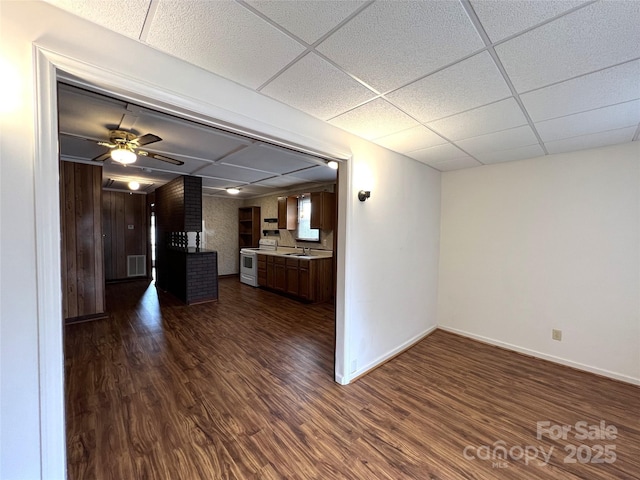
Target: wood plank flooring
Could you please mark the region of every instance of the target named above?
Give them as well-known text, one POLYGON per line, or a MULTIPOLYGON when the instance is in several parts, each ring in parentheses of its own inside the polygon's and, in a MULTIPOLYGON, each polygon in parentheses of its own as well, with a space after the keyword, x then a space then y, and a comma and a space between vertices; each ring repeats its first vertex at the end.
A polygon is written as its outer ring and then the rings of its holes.
POLYGON ((548 363, 440 331, 348 387, 333 383, 334 317, 331 305, 304 305, 271 293, 240 284, 236 278, 220 281, 220 302, 186 307, 142 281, 107 286, 107 305, 111 319, 65 326, 66 395, 69 479, 406 479, 640 479, 640 388, 548 363), (593 426, 603 421, 619 430, 616 440, 576 440, 575 423, 581 421, 593 426), (538 440, 535 427, 540 420, 574 427, 565 439, 551 439, 548 430, 538 440), (616 457, 614 463, 582 463, 599 456, 597 444, 613 446, 616 457), (484 457, 497 452, 500 445, 507 448, 507 459, 484 457), (549 463, 543 467, 541 449, 546 454, 553 448, 549 463), (577 453, 571 458, 571 444, 577 453))

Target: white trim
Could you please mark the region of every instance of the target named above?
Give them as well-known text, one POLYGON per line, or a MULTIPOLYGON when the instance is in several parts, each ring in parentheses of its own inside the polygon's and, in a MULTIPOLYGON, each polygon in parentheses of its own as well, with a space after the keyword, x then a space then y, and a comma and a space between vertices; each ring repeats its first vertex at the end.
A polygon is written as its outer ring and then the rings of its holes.
POLYGON ((40 425, 41 479, 66 479, 66 451, 64 397, 64 372, 61 270, 60 215, 58 156, 56 76, 55 67, 34 47, 35 77, 35 138, 34 167, 37 297, 40 425))
MULTIPOLYGON (((145 103, 153 107, 190 119, 210 124, 326 158, 345 160, 352 158, 341 147, 276 126, 160 87, 50 50, 34 43, 35 79, 36 90, 35 103, 36 114, 34 163, 37 275, 38 302, 39 380, 41 446, 41 479, 66 479, 66 449, 64 403, 64 362, 62 341, 63 335, 60 251, 60 223, 58 173, 57 105, 56 84, 57 79, 72 80, 76 83, 86 81, 93 87, 98 86, 104 92, 128 93, 132 101, 145 103)), ((344 357, 344 343, 336 345, 336 366, 344 357)), ((338 275, 344 271, 345 254, 343 250, 338 256, 338 275)), ((345 323, 344 310, 337 309, 336 324, 345 323)), ((340 178, 342 183, 350 184, 350 169, 342 169, 348 172, 340 178)), ((338 231, 338 241, 342 247, 345 243, 345 231, 338 231)), ((346 198, 339 198, 339 210, 344 213, 346 198)), ((344 285, 344 279, 338 279, 338 285, 344 285)), ((337 292, 344 302, 344 292, 337 292)))
POLYGON ((450 327, 439 325, 438 329, 456 334, 491 345, 496 346, 513 351, 545 360, 574 368, 635 385, 640 385, 640 379, 584 364, 540 352, 486 337, 450 327))
POLYGON ((354 372, 350 374, 347 384, 353 379, 361 376, 365 374, 388 361, 397 355, 412 347, 416 344, 435 331, 439 327, 435 325, 414 336, 388 352, 380 356, 354 372))

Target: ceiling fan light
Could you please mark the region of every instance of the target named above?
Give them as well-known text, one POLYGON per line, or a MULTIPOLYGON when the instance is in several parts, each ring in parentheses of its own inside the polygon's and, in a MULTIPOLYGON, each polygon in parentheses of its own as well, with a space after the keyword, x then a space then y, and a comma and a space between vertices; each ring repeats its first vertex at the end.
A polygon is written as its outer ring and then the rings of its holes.
POLYGON ((122 164, 130 164, 135 162, 137 158, 136 154, 132 151, 126 148, 119 147, 111 150, 111 158, 115 161, 122 164))
POLYGON ((327 165, 328 167, 334 170, 337 170, 338 168, 338 162, 333 160, 332 160, 327 163, 327 165))
POLYGON ((234 195, 236 195, 240 193, 240 189, 239 188, 231 187, 226 189, 227 193, 234 195))
POLYGON ((132 190, 137 190, 140 188, 140 184, 136 181, 131 181, 128 183, 128 187, 132 190))

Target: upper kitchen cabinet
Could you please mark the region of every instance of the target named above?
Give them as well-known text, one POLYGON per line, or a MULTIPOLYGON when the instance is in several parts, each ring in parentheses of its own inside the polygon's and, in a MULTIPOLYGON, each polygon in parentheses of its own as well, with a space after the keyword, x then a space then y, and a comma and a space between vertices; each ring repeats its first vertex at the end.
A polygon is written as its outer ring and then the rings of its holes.
POLYGON ((260 219, 261 211, 260 207, 254 206, 249 207, 243 207, 239 208, 239 248, 256 248, 259 246, 260 234, 260 219))
POLYGON ((312 229, 329 230, 333 230, 336 216, 336 211, 335 194, 331 192, 313 192, 311 195, 311 212, 310 225, 312 229))
POLYGON ((294 230, 297 228, 298 206, 298 198, 295 196, 290 196, 286 197, 278 197, 278 229, 294 230))

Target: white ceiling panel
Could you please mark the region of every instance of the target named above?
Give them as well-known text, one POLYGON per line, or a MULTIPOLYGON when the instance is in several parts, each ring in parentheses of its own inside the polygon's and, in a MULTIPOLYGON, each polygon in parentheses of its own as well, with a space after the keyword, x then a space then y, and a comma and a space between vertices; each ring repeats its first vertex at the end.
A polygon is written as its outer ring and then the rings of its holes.
POLYGON ((160 0, 147 39, 150 45, 239 83, 255 88, 263 84, 304 50, 303 46, 238 3, 226 0, 186 2, 180 1, 160 0))
POLYGON ((640 44, 640 2, 634 0, 601 1, 580 9, 495 47, 498 55, 518 92, 523 92, 637 58, 640 44))
POLYGON ((374 140, 374 142, 391 150, 403 153, 447 143, 443 138, 428 129, 422 125, 419 125, 400 132, 385 136, 374 140))
POLYGON ((335 182, 337 177, 337 172, 326 166, 318 166, 313 168, 301 171, 291 174, 291 177, 293 177, 307 181, 320 182, 335 182))
POLYGON ((468 155, 455 146, 449 143, 407 153, 406 155, 421 162, 431 164, 467 157, 468 155))
POLYGON ((640 121, 640 99, 630 102, 554 119, 536 123, 536 127, 544 143, 562 139, 585 135, 637 125, 640 121))
POLYGON ((471 0, 471 4, 492 42, 496 42, 509 36, 527 29, 563 13, 570 9, 585 3, 585 0, 511 0, 505 1, 471 0))
POLYGON ((610 145, 629 142, 632 141, 637 126, 620 129, 588 135, 569 138, 551 142, 546 142, 545 145, 549 153, 554 154, 574 151, 591 148, 595 148, 610 145))
POLYGON ((316 164, 319 160, 303 154, 270 145, 257 143, 250 147, 228 157, 223 160, 223 164, 257 169, 274 174, 283 174, 298 170, 316 164))
POLYGON ((440 162, 424 162, 436 169, 443 172, 463 169, 466 168, 471 168, 483 165, 473 158, 468 156, 466 156, 440 162))
POLYGON ((485 164, 500 163, 508 161, 524 160, 525 159, 543 156, 544 152, 542 148, 538 143, 534 145, 529 145, 511 149, 491 152, 484 152, 479 154, 475 154, 475 157, 481 162, 485 164))
POLYGON ((256 183, 255 185, 270 187, 275 188, 280 188, 292 186, 298 184, 303 183, 303 181, 297 178, 290 176, 278 176, 272 178, 266 179, 256 183))
POLYGON ((381 92, 391 90, 450 63, 484 46, 464 10, 459 2, 443 1, 431 2, 401 1, 385 2, 374 3, 319 45, 316 49, 326 55, 346 70, 381 92))
POLYGON ((512 97, 504 100, 440 120, 429 123, 429 127, 435 130, 451 140, 458 140, 478 136, 527 124, 527 121, 517 103, 512 97))
POLYGON ((71 137, 66 135, 60 135, 60 150, 63 160, 64 158, 72 155, 74 159, 90 160, 103 154, 109 150, 105 147, 103 147, 92 141, 88 141, 82 138, 71 137))
POLYGON ((63 84, 58 91, 59 129, 61 133, 72 133, 83 137, 109 141, 109 130, 118 127, 126 110, 126 102, 115 100, 111 101, 102 96, 94 94, 86 94, 80 90, 73 90, 63 84))
POLYGON ((538 140, 529 125, 523 126, 479 136, 457 141, 456 144, 472 155, 476 156, 481 153, 492 152, 536 144, 538 144, 538 140))
POLYGON ((640 98, 640 59, 580 77, 547 87, 522 95, 521 98, 533 121, 540 121, 589 110, 640 98))
POLYGON ((214 161, 234 151, 251 144, 251 140, 242 137, 230 135, 211 128, 173 117, 152 112, 141 112, 136 122, 134 128, 142 134, 164 132, 159 136, 163 139, 142 148, 146 150, 161 152, 167 152, 167 155, 171 156, 170 152, 178 152, 182 155, 210 161, 214 161))
POLYGON ((231 187, 236 187, 240 185, 244 185, 246 183, 241 181, 220 179, 214 178, 202 177, 202 184, 204 189, 223 189, 231 187))
POLYGON ((377 95, 314 53, 310 53, 289 68, 260 91, 263 93, 323 120, 329 119, 374 97, 377 95))
MULTIPOLYGON (((181 174, 189 174, 202 167, 209 164, 209 162, 189 158, 174 154, 171 154, 166 156, 168 156, 177 160, 183 161, 185 165, 175 165, 159 160, 140 155, 138 155, 135 163, 136 167, 141 168, 148 167, 146 168, 157 169, 174 172, 181 174)), ((114 163, 118 163, 108 159, 107 162, 114 163)))
POLYGON ((57 6, 97 24, 127 36, 138 39, 142 31, 143 26, 151 0, 46 0, 47 2, 57 6))
POLYGON ((306 42, 312 44, 344 20, 366 2, 362 1, 340 0, 315 0, 295 1, 287 0, 283 1, 277 0, 247 0, 247 3, 261 12, 287 30, 306 42))
POLYGON ((255 182, 273 176, 272 173, 263 172, 246 168, 240 168, 223 164, 215 164, 213 165, 209 165, 200 170, 197 171, 197 175, 200 176, 214 177, 220 179, 234 180, 241 182, 255 182))
POLYGON ((381 137, 395 133, 418 125, 419 123, 383 99, 378 99, 338 116, 328 122, 331 124, 367 139, 372 139, 381 137))
POLYGON ((386 96, 387 99, 422 122, 427 122, 455 114, 511 96, 511 92, 488 52, 483 52, 468 59, 427 77, 386 96))
POLYGON ((269 187, 253 184, 247 185, 240 187, 240 196, 252 196, 272 193, 274 189, 269 187))

